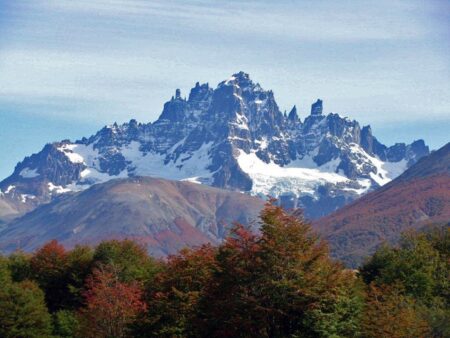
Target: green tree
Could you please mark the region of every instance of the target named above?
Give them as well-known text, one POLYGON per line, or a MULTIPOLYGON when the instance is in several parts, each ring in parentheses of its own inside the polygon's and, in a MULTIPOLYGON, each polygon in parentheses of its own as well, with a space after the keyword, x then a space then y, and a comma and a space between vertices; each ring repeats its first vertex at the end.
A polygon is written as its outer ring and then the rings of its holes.
POLYGON ((53 334, 58 337, 63 338, 69 338, 76 337, 79 331, 79 323, 78 319, 76 315, 73 311, 67 310, 60 310, 53 314, 53 334))
POLYGON ((328 248, 312 231, 310 225, 295 215, 288 214, 280 207, 269 205, 262 211, 261 218, 262 222, 261 227, 262 236, 259 242, 261 247, 259 255, 261 265, 260 280, 261 286, 262 304, 269 309, 267 319, 269 323, 267 335, 271 337, 282 337, 292 335, 296 335, 316 337, 349 337, 357 335, 360 311, 362 306, 362 291, 353 272, 343 268, 341 264, 330 259, 328 248))
POLYGON ((30 262, 31 255, 21 251, 17 251, 8 256, 8 265, 13 281, 18 282, 23 281, 27 279, 32 279, 32 273, 31 269, 30 262))
POLYGON ((44 294, 34 282, 29 281, 25 281, 18 283, 3 280, 2 286, 0 289, 0 337, 7 338, 35 338, 49 337, 51 334, 51 318, 46 307, 44 300, 44 294))
POLYGON ((407 233, 403 235, 398 247, 382 246, 368 261, 361 269, 360 273, 362 277, 367 284, 373 282, 390 285, 400 282, 405 289, 405 292, 415 298, 426 302, 435 296, 437 291, 445 286, 448 275, 447 257, 436 249, 427 234, 407 233))
POLYGON ((146 249, 142 246, 131 240, 112 240, 101 242, 95 249, 93 260, 96 267, 106 266, 107 265, 114 266, 118 273, 121 280, 126 281, 138 280, 141 281, 150 280, 158 270, 158 266, 154 260, 147 253, 146 249))
POLYGON ((6 285, 6 283, 10 283, 11 281, 11 276, 10 271, 8 267, 8 259, 5 257, 1 255, 0 256, 0 285, 6 285))
POLYGON ((67 284, 67 288, 68 294, 66 295, 65 308, 74 310, 79 308, 84 302, 83 292, 85 291, 85 282, 92 271, 94 263, 93 259, 94 251, 90 246, 81 246, 79 245, 67 253, 65 277, 64 279, 67 284))
POLYGON ((450 258, 450 236, 449 228, 432 228, 429 232, 419 233, 412 232, 405 234, 397 247, 383 246, 361 267, 360 274, 367 285, 373 284, 378 287, 386 285, 392 287, 400 287, 402 295, 411 298, 415 303, 415 309, 428 323, 432 330, 429 336, 436 337, 445 337, 450 335, 450 258))

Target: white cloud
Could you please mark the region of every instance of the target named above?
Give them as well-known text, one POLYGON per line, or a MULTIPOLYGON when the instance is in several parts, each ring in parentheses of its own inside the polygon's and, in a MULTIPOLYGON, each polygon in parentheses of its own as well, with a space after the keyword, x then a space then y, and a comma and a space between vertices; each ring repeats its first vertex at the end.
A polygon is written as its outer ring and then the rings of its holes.
POLYGON ((310 41, 327 40, 334 41, 338 40, 349 41, 373 39, 387 40, 396 39, 408 39, 426 35, 431 33, 427 26, 423 25, 420 20, 423 7, 419 1, 362 1, 321 1, 304 1, 300 2, 288 1, 231 1, 223 2, 213 1, 125 0, 104 0, 90 1, 50 0, 45 3, 49 11, 76 12, 99 17, 114 17, 120 21, 135 20, 162 20, 206 31, 242 35, 265 36, 269 35, 274 37, 310 41))
POLYGON ((20 2, 8 17, 17 23, 6 26, 0 54, 0 102, 36 104, 35 114, 76 114, 80 119, 96 117, 108 124, 113 119, 133 117, 146 121, 155 119, 176 87, 180 87, 185 95, 195 81, 207 81, 214 85, 237 70, 247 71, 266 88, 273 89, 282 109, 289 109, 294 103, 306 112, 312 99, 323 97, 329 110, 352 113, 356 119, 369 113, 374 120, 391 120, 405 117, 399 111, 408 112, 408 118, 422 116, 424 111, 434 116, 447 114, 450 105, 444 94, 450 90, 448 57, 430 20, 427 6, 421 1, 276 1, 174 1, 104 0, 88 1, 48 0, 40 2, 20 2), (40 105, 47 100, 49 106, 62 107, 66 101, 68 109, 44 110, 40 105))

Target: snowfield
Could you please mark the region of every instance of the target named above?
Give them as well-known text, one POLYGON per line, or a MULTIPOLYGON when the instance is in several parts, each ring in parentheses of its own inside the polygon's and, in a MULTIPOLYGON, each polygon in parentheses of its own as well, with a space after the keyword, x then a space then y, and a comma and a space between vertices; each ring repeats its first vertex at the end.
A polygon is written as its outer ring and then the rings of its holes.
POLYGON ((255 153, 246 153, 240 150, 237 158, 240 168, 250 176, 253 182, 252 193, 256 195, 269 196, 277 196, 287 192, 293 193, 298 196, 306 194, 314 195, 315 189, 320 185, 327 183, 335 184, 350 181, 346 177, 333 172, 321 171, 319 167, 313 168, 311 163, 304 161, 312 167, 294 167, 295 163, 285 167, 282 167, 272 162, 266 163, 259 159, 255 153))
MULTIPOLYGON (((396 163, 384 162, 377 158, 369 155, 358 144, 350 144, 351 153, 357 154, 366 161, 365 163, 375 167, 377 173, 370 173, 370 178, 358 179, 355 187, 355 182, 347 178, 342 171, 337 171, 340 161, 339 157, 319 166, 314 162, 313 157, 317 154, 317 150, 282 167, 272 162, 267 163, 263 161, 253 152, 247 153, 239 148, 236 158, 241 169, 251 177, 253 183, 251 194, 262 196, 279 196, 285 193, 292 193, 298 196, 310 195, 314 197, 318 187, 326 184, 339 185, 342 190, 352 192, 360 195, 366 193, 371 188, 371 180, 380 185, 384 185, 407 169, 407 161, 403 160, 396 163)), ((81 172, 79 181, 64 187, 48 183, 49 191, 59 194, 71 191, 79 191, 87 188, 93 184, 107 181, 113 178, 123 178, 131 176, 146 176, 177 180, 183 180, 203 184, 211 184, 214 172, 210 172, 211 160, 210 153, 214 143, 205 143, 198 150, 188 153, 184 153, 174 160, 167 161, 167 153, 161 154, 153 152, 145 153, 140 150, 141 142, 133 141, 116 150, 123 155, 128 164, 126 168, 117 175, 113 176, 101 171, 98 152, 92 145, 74 144, 66 144, 58 149, 68 157, 71 162, 84 164, 86 168, 81 172)), ((267 139, 259 140, 260 149, 265 149, 267 145, 267 139)), ((178 147, 183 145, 184 139, 171 148, 169 154, 174 152, 178 147)), ((31 177, 37 173, 29 170, 22 173, 31 177)), ((361 167, 364 163, 359 163, 361 167)))

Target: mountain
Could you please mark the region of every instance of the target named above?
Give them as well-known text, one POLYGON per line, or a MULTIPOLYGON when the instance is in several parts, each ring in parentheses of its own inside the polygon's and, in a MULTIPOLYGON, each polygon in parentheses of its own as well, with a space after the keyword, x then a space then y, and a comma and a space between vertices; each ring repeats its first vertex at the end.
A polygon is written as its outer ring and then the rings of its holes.
POLYGON ((5 223, 19 215, 20 213, 17 209, 12 203, 13 201, 8 199, 3 196, 0 196, 0 227, 5 223))
POLYGON ((0 229, 13 219, 30 211, 36 207, 32 204, 28 203, 27 204, 26 195, 20 196, 20 199, 12 198, 7 189, 4 193, 0 193, 0 229))
POLYGON ((374 252, 383 241, 394 243, 398 240, 401 233, 410 229, 419 229, 431 224, 450 224, 450 142, 443 147, 420 160, 396 179, 379 189, 364 196, 353 203, 315 222, 315 227, 331 245, 333 255, 341 259, 351 266, 357 266, 364 257, 374 252))
POLYGON ((288 114, 280 111, 272 91, 265 90, 244 72, 239 72, 221 83, 214 89, 207 84, 196 84, 187 98, 181 96, 180 90, 166 103, 158 120, 153 123, 141 124, 134 120, 120 125, 114 124, 103 128, 94 135, 75 142, 65 140, 45 145, 41 151, 26 158, 17 165, 12 175, 0 182, 0 195, 11 201, 25 204, 29 210, 64 193, 84 190, 97 183, 105 182, 111 179, 138 176, 158 177, 175 180, 185 180, 256 195, 277 197, 288 207, 303 207, 308 218, 316 218, 327 214, 365 194, 387 183, 428 153, 429 149, 421 139, 410 144, 399 143, 389 147, 382 144, 373 136, 370 126, 360 127, 359 123, 334 113, 323 114, 323 102, 319 100, 313 104, 309 115, 302 120, 294 106, 288 114))
POLYGON ((186 246, 193 246, 209 242, 217 245, 225 235, 228 227, 235 221, 250 225, 256 219, 264 203, 261 199, 244 194, 205 186, 187 182, 171 181, 146 177, 118 179, 95 185, 81 192, 69 194, 63 194, 50 203, 41 206, 8 224, 0 233, 0 252, 10 252, 20 248, 27 251, 32 251, 52 239, 56 239, 65 246, 70 248, 77 244, 94 244, 105 239, 118 239, 125 238, 134 239, 146 246, 151 254, 159 256, 176 253, 180 249, 186 246))

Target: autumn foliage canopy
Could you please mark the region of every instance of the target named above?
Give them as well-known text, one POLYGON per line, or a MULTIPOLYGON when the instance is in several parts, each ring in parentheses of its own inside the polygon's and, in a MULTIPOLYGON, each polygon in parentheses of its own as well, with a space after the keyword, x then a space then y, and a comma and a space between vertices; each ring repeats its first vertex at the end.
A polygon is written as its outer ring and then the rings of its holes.
POLYGON ((19 252, 0 259, 0 337, 261 337, 450 337, 449 290, 450 237, 448 229, 440 229, 418 234, 406 234, 398 246, 383 246, 356 271, 347 269, 340 263, 330 258, 327 245, 316 236, 308 223, 299 216, 268 203, 261 214, 258 233, 236 223, 225 240, 218 248, 207 244, 197 248, 181 250, 178 254, 159 261, 149 256, 144 248, 130 240, 101 242, 97 247, 78 246, 69 251, 53 240, 31 255, 19 252))

